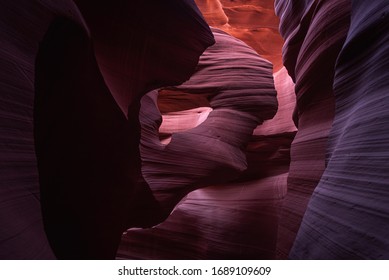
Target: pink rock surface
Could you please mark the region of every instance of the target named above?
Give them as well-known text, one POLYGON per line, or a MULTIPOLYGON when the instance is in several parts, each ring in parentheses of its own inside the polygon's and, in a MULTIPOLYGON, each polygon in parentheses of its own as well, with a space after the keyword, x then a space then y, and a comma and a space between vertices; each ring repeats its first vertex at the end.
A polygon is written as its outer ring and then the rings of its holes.
POLYGON ((221 186, 209 187, 190 193, 186 199, 180 203, 166 221, 159 225, 150 229, 131 229, 123 236, 121 245, 118 252, 118 258, 136 259, 274 259, 277 227, 277 216, 280 202, 286 191, 286 184, 287 172, 276 176, 237 183, 225 184, 221 186))
POLYGON ((277 92, 278 108, 276 115, 272 119, 264 121, 264 123, 258 126, 254 131, 254 135, 272 135, 285 133, 290 132, 296 132, 297 129, 293 121, 293 114, 296 103, 296 98, 294 90, 295 86, 286 69, 287 68, 282 68, 277 72, 273 74, 274 78, 275 88, 277 92))
MULTIPOLYGON (((296 130, 292 120, 294 104, 294 85, 284 69, 274 75, 275 85, 278 92, 277 98, 280 109, 272 120, 268 120, 256 127, 254 135, 250 134, 248 143, 243 150, 247 165, 245 171, 237 174, 237 178, 232 182, 205 187, 190 193, 182 200, 167 219, 161 224, 150 229, 130 229, 123 237, 118 253, 118 258, 140 259, 269 259, 275 257, 278 220, 280 205, 285 195, 289 163, 289 149, 296 130)), ((159 173, 166 186, 160 185, 162 189, 169 185, 169 181, 180 184, 181 177, 192 179, 194 174, 207 174, 203 171, 197 173, 200 167, 205 168, 213 164, 221 164, 216 161, 211 139, 204 141, 208 146, 202 153, 188 153, 193 157, 178 156, 177 150, 164 150, 165 153, 142 149, 144 175, 152 167, 157 175, 161 169, 160 164, 168 162, 170 167, 177 164, 182 166, 191 165, 187 174, 173 173, 181 167, 169 168, 169 174, 159 173), (204 164, 199 164, 198 158, 205 157, 211 155, 204 164)), ((180 140, 175 137, 177 132, 190 135, 195 129, 189 129, 190 124, 199 128, 209 125, 212 114, 220 109, 215 108, 209 114, 207 120, 199 124, 198 120, 202 118, 202 112, 208 114, 209 109, 204 107, 164 114, 162 124, 159 129, 159 136, 166 137, 173 133, 172 142, 180 140), (188 114, 192 114, 193 121, 183 124, 184 120, 188 120, 188 114)), ((195 93, 200 94, 210 94, 209 79, 201 79, 200 75, 204 73, 202 64, 206 65, 209 54, 218 55, 212 50, 217 47, 220 34, 215 33, 216 45, 208 49, 200 60, 199 70, 188 83, 197 81, 195 93)), ((226 115, 223 126, 237 134, 233 126, 240 123, 234 116, 226 115)), ((143 131, 142 137, 146 141, 152 138, 148 134, 153 131, 155 141, 158 145, 155 122, 149 122, 155 127, 143 131)), ((159 105, 166 109, 164 102, 170 102, 180 94, 169 95, 165 92, 159 105)), ((240 77, 232 74, 233 67, 217 67, 224 70, 224 77, 240 77)), ((185 100, 189 103, 188 91, 192 88, 184 84, 176 89, 183 89, 186 95, 185 100)), ((180 146, 181 151, 186 152, 199 143, 195 141, 189 146, 180 146)), ((223 177, 218 179, 219 183, 228 178, 225 171, 223 177)), ((203 130, 203 134, 212 138, 213 134, 203 130)), ((203 178, 204 182, 211 179, 216 182, 216 178, 203 178)), ((254 86, 247 83, 239 82, 239 85, 254 86)), ((219 87, 230 82, 225 79, 219 87)), ((196 106, 198 99, 194 99, 193 105, 196 106)), ((191 139, 200 139, 196 134, 191 139)), ((251 69, 245 69, 246 73, 251 73, 251 69)), ((263 95, 258 91, 258 99, 263 95)), ((153 189, 153 180, 149 186, 153 189)), ((248 89, 241 88, 242 93, 248 89)), ((223 134, 228 137, 226 129, 223 134)))
POLYGON ((157 105, 157 92, 150 93, 142 104, 141 121, 143 128, 141 146, 141 151, 143 163, 142 174, 160 205, 167 216, 177 203, 190 191, 201 186, 228 181, 237 177, 247 166, 244 150, 255 127, 264 120, 270 118, 275 114, 277 106, 276 94, 273 84, 271 64, 257 55, 254 51, 242 42, 222 31, 213 29, 216 42, 213 46, 207 49, 201 57, 195 73, 189 80, 174 90, 193 94, 212 93, 210 100, 210 105, 213 109, 202 124, 185 132, 173 134, 170 143, 166 146, 159 142, 158 129, 161 117, 157 105), (187 161, 182 160, 190 155, 187 161))
POLYGON ((185 131, 198 126, 199 125, 204 122, 212 111, 212 108, 208 107, 198 107, 198 108, 175 112, 169 113, 162 115, 162 122, 159 128, 159 133, 162 145, 163 144, 168 144, 171 140, 172 134, 185 131), (161 138, 166 138, 162 140, 161 138), (166 135, 167 137, 163 136, 166 135))

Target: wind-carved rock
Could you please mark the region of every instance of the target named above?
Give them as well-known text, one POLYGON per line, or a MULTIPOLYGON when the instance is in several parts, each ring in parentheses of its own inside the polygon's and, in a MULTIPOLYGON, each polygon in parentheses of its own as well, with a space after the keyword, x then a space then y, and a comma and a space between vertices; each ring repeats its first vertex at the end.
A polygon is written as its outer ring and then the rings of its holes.
POLYGON ((187 194, 194 189, 212 184, 226 182, 236 178, 248 167, 244 150, 255 128, 265 120, 273 117, 277 109, 277 102, 272 73, 271 64, 258 56, 256 52, 239 40, 220 30, 212 29, 216 43, 207 49, 200 58, 196 71, 188 81, 177 87, 168 89, 194 94, 208 94, 211 111, 205 121, 198 126, 184 132, 174 133, 170 142, 166 145, 159 141, 158 128, 161 122, 161 116, 157 107, 157 91, 150 93, 143 99, 140 119, 142 126, 141 155, 142 159, 142 173, 154 196, 167 216, 178 202, 187 194))
POLYGON ((43 226, 40 201, 39 181, 34 142, 34 124, 33 120, 34 98, 35 59, 39 48, 39 44, 52 21, 57 17, 62 17, 73 23, 86 33, 86 28, 75 4, 71 1, 66 0, 55 3, 51 1, 22 1, 1 1, 0 18, 1 16, 0 31, 1 48, 0 53, 0 82, 1 86, 0 101, 0 222, 0 259, 51 259, 55 258, 48 241, 43 226))
MULTIPOLYGON (((336 63, 333 88, 335 97, 335 115, 327 146, 326 169, 310 200, 301 226, 290 254, 290 258, 303 259, 389 259, 389 185, 389 162, 388 158, 389 144, 389 114, 387 109, 389 104, 389 73, 389 3, 385 1, 351 1, 351 16, 350 27, 336 63)), ((338 8, 338 13, 342 10, 338 8)))
MULTIPOLYGON (((151 229, 130 229, 122 240, 118 256, 124 258, 204 259, 273 258, 275 253, 275 244, 280 203, 285 194, 287 173, 289 162, 289 147, 294 135, 295 128, 291 120, 293 108, 289 103, 293 95, 293 88, 284 83, 285 95, 279 101, 284 111, 276 117, 283 126, 277 128, 277 122, 263 120, 274 117, 277 107, 271 64, 261 58, 250 48, 239 40, 217 29, 212 29, 217 43, 206 50, 200 59, 198 69, 188 82, 162 92, 159 103, 162 108, 174 110, 180 108, 172 101, 184 100, 182 108, 187 110, 164 114, 164 123, 160 126, 162 119, 157 106, 157 92, 152 92, 143 98, 141 112, 143 174, 157 200, 165 209, 166 215, 170 213, 177 202, 187 195, 178 205, 165 222, 151 229), (188 109, 189 95, 193 96, 193 104, 203 106, 196 109, 188 109), (175 132, 167 139, 169 129, 175 132), (182 119, 191 121, 184 125, 182 119), (200 187, 206 187, 195 191, 189 192, 200 187), (202 100, 201 94, 208 98, 202 100), (164 139, 160 142, 161 132, 164 139), (254 129, 258 133, 253 136, 254 129)), ((285 79, 285 71, 275 78, 285 79)))
POLYGON ((389 211, 388 179, 389 165, 387 158, 388 142, 388 114, 386 108, 389 102, 388 63, 387 57, 389 50, 388 16, 389 8, 387 1, 374 1, 369 3, 361 1, 286 1, 278 0, 276 4, 276 10, 281 19, 280 30, 285 39, 284 52, 284 63, 290 74, 296 83, 297 105, 296 115, 299 131, 292 146, 292 160, 288 183, 288 190, 281 219, 278 242, 279 258, 308 259, 389 259, 388 225, 389 211))
POLYGON ((2 93, 0 144, 1 173, 0 186, 1 227, 0 234, 0 257, 13 259, 54 258, 69 259, 113 259, 123 231, 136 223, 137 218, 146 219, 141 209, 150 209, 147 204, 152 204, 137 183, 140 173, 139 143, 140 135, 138 116, 141 96, 152 89, 160 87, 180 84, 190 77, 202 52, 214 42, 212 34, 193 1, 189 0, 159 1, 74 1, 2 1, 0 35, 2 46, 0 57, 2 93))
POLYGON ((281 216, 277 244, 278 258, 283 259, 287 257, 300 226, 307 205, 312 193, 319 181, 325 168, 325 157, 327 149, 328 135, 333 122, 335 105, 333 87, 335 63, 348 31, 350 6, 348 1, 310 1, 306 2, 290 0, 292 1, 275 1, 276 12, 280 18, 280 31, 285 40, 283 51, 283 60, 289 74, 295 83, 296 101, 296 107, 294 119, 298 127, 298 131, 291 147, 291 161, 288 182, 288 192, 285 199, 281 216))

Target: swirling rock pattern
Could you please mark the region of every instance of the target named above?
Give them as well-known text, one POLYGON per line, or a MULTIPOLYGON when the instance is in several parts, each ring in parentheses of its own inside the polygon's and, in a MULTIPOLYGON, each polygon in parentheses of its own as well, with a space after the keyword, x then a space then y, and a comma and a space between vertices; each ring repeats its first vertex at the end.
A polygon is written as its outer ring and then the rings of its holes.
POLYGON ((141 150, 143 163, 142 172, 144 177, 151 189, 155 198, 161 203, 162 209, 166 209, 166 214, 170 213, 174 206, 190 191, 196 188, 237 178, 247 167, 244 149, 257 125, 267 119, 273 117, 277 109, 276 93, 274 89, 271 64, 257 55, 254 51, 242 42, 220 30, 212 29, 216 41, 215 45, 207 49, 201 57, 195 73, 189 80, 175 89, 193 94, 212 93, 209 103, 213 109, 202 124, 185 132, 173 134, 171 141, 167 146, 160 143, 157 129, 161 118, 156 102, 157 92, 150 93, 148 98, 143 103, 145 107, 141 116, 141 122, 144 128, 143 136, 141 142, 141 150), (182 160, 187 157, 187 161, 182 160))
POLYGON ((203 50, 214 42, 210 30, 192 1, 118 1, 114 3, 85 1, 59 1, 2 1, 0 35, 2 46, 0 53, 2 94, 0 113, 2 117, 0 138, 1 174, 1 203, 0 258, 53 258, 46 236, 57 258, 114 258, 122 231, 136 222, 136 218, 144 218, 137 204, 139 199, 147 210, 148 198, 139 196, 148 190, 140 189, 136 183, 140 175, 138 110, 140 96, 154 87, 179 84, 191 75, 203 50), (151 28, 144 35, 139 29, 158 25, 158 30, 151 28), (42 206, 44 228, 42 224, 40 201, 42 206), (157 9, 158 13, 147 13, 157 9))
POLYGON ((339 54, 335 70, 334 89, 336 107, 334 122, 329 137, 326 169, 311 199, 290 255, 291 258, 308 259, 389 259, 389 195, 388 190, 389 172, 388 149, 389 151, 388 124, 389 116, 387 108, 389 101, 389 84, 388 79, 389 59, 389 3, 385 1, 351 1, 351 21, 346 40, 339 54))
POLYGON ((318 183, 325 168, 325 158, 329 131, 333 122, 335 102, 334 101, 333 84, 335 63, 348 31, 350 6, 348 1, 280 1, 275 1, 276 11, 280 18, 280 31, 285 39, 283 50, 283 60, 289 74, 296 83, 295 91, 297 99, 296 110, 294 118, 299 130, 293 142, 291 149, 291 161, 288 182, 288 190, 283 207, 279 230, 279 236, 277 244, 278 258, 286 258, 293 244, 308 202, 314 189, 318 183), (326 73, 321 75, 317 73, 326 73))
POLYGON ((284 169, 285 173, 260 179, 253 179, 246 181, 230 183, 212 187, 208 187, 190 193, 185 200, 181 202, 167 220, 157 226, 150 229, 131 229, 123 236, 121 245, 118 251, 118 258, 134 259, 274 259, 279 207, 286 190, 286 183, 287 173, 284 169))
MULTIPOLYGON (((279 109, 273 119, 266 121, 255 128, 253 136, 253 127, 250 128, 249 141, 242 150, 247 161, 247 169, 232 182, 206 187, 192 192, 180 202, 166 221, 150 229, 131 229, 124 235, 118 253, 118 258, 143 259, 265 259, 275 258, 275 251, 280 204, 286 192, 286 181, 289 164, 289 148, 296 130, 292 120, 292 115, 295 103, 293 83, 284 69, 274 75, 279 109)), ((229 61, 209 60, 209 57, 223 56, 224 52, 218 44, 236 40, 221 32, 215 33, 216 45, 208 49, 200 60, 199 72, 195 73, 191 80, 176 89, 184 90, 184 108, 188 109, 189 97, 193 96, 193 106, 208 104, 204 101, 199 102, 198 93, 208 96, 215 91, 222 97, 230 81, 226 77, 241 77, 241 75, 233 75, 234 67, 221 67, 229 61), (214 73, 214 67, 224 72, 218 75, 217 79, 225 78, 218 87, 210 87, 214 80, 201 78, 204 73, 214 73), (208 69, 203 69, 204 65, 209 66, 209 61, 219 62, 208 69), (196 92, 192 89, 195 80, 196 92), (216 51, 219 47, 222 55, 216 51), (190 91, 197 94, 189 95, 190 91), (187 86, 191 83, 192 87, 187 86)), ((210 122, 212 113, 220 109, 204 107, 178 112, 179 107, 171 102, 179 99, 179 91, 164 91, 159 102, 159 107, 177 112, 163 114, 164 121, 159 129, 159 136, 165 138, 173 133, 169 146, 174 141, 178 141, 175 134, 191 134, 203 127, 202 132, 205 137, 213 137, 212 133, 204 129, 210 122), (189 127, 198 125, 197 130, 189 127)), ((190 174, 197 168, 219 163, 210 156, 206 164, 198 165, 198 158, 205 157, 205 151, 210 154, 215 150, 203 149, 200 155, 194 154, 194 158, 176 156, 177 152, 169 150, 155 152, 148 148, 142 151, 143 165, 144 171, 152 169, 157 175, 161 165, 167 158, 170 164, 191 165, 190 174)), ((160 146, 157 131, 159 114, 155 114, 154 121, 144 119, 143 126, 150 124, 142 131, 142 138, 147 141, 154 136, 156 147, 160 146)), ((247 88, 233 88, 242 93, 242 101, 246 103, 244 93, 265 77, 263 75, 248 79, 244 83, 240 82, 235 85, 243 85, 247 88)), ((159 173, 161 177, 169 176, 165 181, 168 186, 170 180, 178 183, 182 175, 171 173, 178 168, 169 169, 169 174, 159 173)), ((231 127, 237 124, 236 116, 225 115, 223 127, 228 125, 230 133, 235 132, 231 127)), ((255 67, 250 66, 242 70, 243 60, 239 58, 240 71, 258 75, 255 67)), ((145 110, 142 103, 142 111, 145 118, 150 116, 150 109, 145 110)), ((264 95, 257 89, 257 97, 259 103, 264 95)), ((251 60, 255 59, 259 67, 261 60, 252 56, 251 60)), ((269 67, 266 80, 271 82, 269 67)), ((188 147, 180 146, 182 152, 188 151, 188 147)), ((150 99, 142 101, 150 105, 150 99)), ((205 143, 211 147, 211 139, 205 143)), ((195 134, 191 138, 201 139, 195 134)), ((210 178, 203 178, 207 180, 217 180, 210 178)), ((224 135, 228 137, 226 129, 224 135)), ((192 145, 198 145, 196 141, 192 145)))
POLYGON ((355 259, 388 259, 389 217, 387 183, 389 174, 387 124, 389 48, 389 4, 382 0, 364 1, 276 0, 275 5, 284 39, 283 62, 292 80, 288 76, 279 58, 281 39, 277 32, 278 19, 273 15, 273 1, 239 0, 197 0, 208 22, 241 39, 274 64, 274 79, 278 94, 279 110, 272 121, 276 108, 271 65, 257 56, 253 50, 220 30, 213 30, 218 42, 203 55, 194 76, 182 86, 165 88, 158 93, 154 90, 143 100, 142 129, 143 179, 140 173, 139 139, 140 131, 138 116, 141 96, 153 89, 181 83, 190 77, 201 53, 213 43, 212 35, 193 1, 99 1, 4 1, 0 13, 0 82, 2 86, 0 113, 0 209, 0 259, 101 258, 114 258, 123 229, 136 226, 152 226, 169 216, 165 222, 150 229, 130 229, 123 239, 118 256, 128 258, 232 258, 355 259), (297 106, 292 119, 293 81, 296 85, 297 106), (296 131, 294 123, 300 128, 291 148, 292 161, 289 170, 289 148, 296 131))
POLYGON ((283 51, 285 64, 289 73, 296 82, 297 110, 295 119, 299 126, 299 131, 292 146, 292 159, 284 210, 281 219, 278 243, 279 257, 298 259, 389 259, 388 224, 389 213, 387 185, 388 163, 386 159, 386 152, 388 145, 386 130, 388 115, 385 109, 388 99, 387 71, 389 64, 387 59, 389 35, 387 31, 389 23, 388 17, 389 5, 384 1, 363 2, 359 1, 276 1, 276 10, 281 19, 280 31, 286 40, 283 51), (322 131, 315 130, 314 126, 320 127, 322 131), (316 151, 307 156, 307 151, 316 151))

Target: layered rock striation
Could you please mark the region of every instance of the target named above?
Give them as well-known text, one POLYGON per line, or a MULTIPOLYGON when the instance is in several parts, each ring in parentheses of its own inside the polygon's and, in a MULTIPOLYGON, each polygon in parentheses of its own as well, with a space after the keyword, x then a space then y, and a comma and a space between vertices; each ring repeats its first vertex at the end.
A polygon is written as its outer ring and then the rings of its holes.
POLYGON ((382 0, 365 2, 353 0, 275 0, 196 0, 205 18, 192 0, 159 1, 155 0, 115 1, 67 0, 59 2, 48 1, 2 0, 0 14, 0 81, 1 85, 0 106, 0 259, 114 259, 121 240, 118 258, 148 259, 389 259, 389 212, 388 185, 388 116, 389 20, 389 4, 382 0), (282 63, 280 57, 282 40, 278 33, 278 25, 284 41, 282 63))
POLYGON ((212 29, 216 43, 205 51, 201 57, 195 73, 188 81, 177 87, 168 89, 192 94, 207 94, 212 110, 200 125, 184 132, 178 132, 173 134, 170 141, 167 145, 160 143, 158 129, 161 120, 161 116, 157 107, 157 92, 149 93, 143 102, 144 108, 141 115, 141 121, 143 128, 141 146, 141 155, 143 163, 142 173, 156 198, 169 213, 181 198, 190 191, 198 187, 234 179, 247 168, 247 164, 244 150, 254 130, 258 124, 274 116, 277 109, 277 101, 273 81, 271 64, 258 56, 256 52, 239 40, 220 30, 212 29))
MULTIPOLYGON (((200 55, 215 40, 193 1, 181 1, 162 3, 158 1, 120 1, 116 3, 84 1, 63 1, 56 3, 49 1, 2 1, 0 35, 2 46, 0 53, 2 90, 0 152, 2 169, 1 178, 1 206, 0 257, 12 259, 54 258, 77 259, 114 258, 122 232, 143 217, 138 207, 139 193, 147 193, 138 183, 140 172, 139 144, 140 130, 138 121, 139 103, 141 95, 156 87, 179 84, 188 79, 196 66, 200 55)), ((151 196, 141 199, 145 209, 151 196)))
POLYGON ((299 129, 291 149, 291 166, 288 181, 288 190, 281 218, 278 241, 278 257, 297 259, 388 259, 388 243, 386 237, 389 232, 387 224, 389 210, 388 206, 387 183, 388 165, 385 159, 385 151, 387 144, 385 133, 387 92, 386 71, 388 64, 386 58, 388 37, 386 29, 389 23, 387 13, 389 6, 385 1, 375 1, 369 4, 358 1, 283 1, 276 1, 276 11, 281 20, 280 30, 285 40, 283 51, 284 64, 296 84, 297 105, 295 119, 299 129))
POLYGON ((160 202, 173 196, 177 198, 175 204, 190 191, 201 186, 205 187, 189 193, 177 206, 164 223, 150 229, 130 229, 123 237, 118 254, 118 258, 145 259, 266 259, 275 258, 275 250, 280 203, 285 195, 289 161, 289 148, 296 130, 292 120, 294 101, 293 83, 284 69, 274 75, 278 102, 278 111, 272 120, 261 121, 274 115, 276 103, 271 66, 263 60, 242 42, 219 30, 212 29, 217 43, 205 51, 200 60, 198 68, 189 81, 178 87, 166 89, 160 92, 158 104, 165 112, 162 118, 157 108, 156 91, 143 98, 141 113, 143 175, 160 202), (181 106, 175 104, 174 100, 184 100, 181 106), (188 109, 191 100, 194 107, 201 105, 202 107, 188 109), (205 95, 208 99, 200 99, 198 95, 205 95), (150 114, 152 105, 156 114, 150 114))
POLYGON ((280 31, 285 39, 283 50, 283 60, 289 74, 295 83, 296 101, 296 108, 294 119, 299 129, 291 148, 291 161, 288 182, 288 190, 283 207, 279 231, 278 248, 279 258, 286 258, 295 238, 307 205, 312 193, 319 181, 325 168, 325 159, 329 131, 331 128, 334 116, 335 104, 333 89, 334 71, 336 60, 343 44, 348 30, 350 6, 348 1, 310 1, 304 4, 300 1, 275 1, 276 11, 280 18, 280 31), (317 73, 326 73, 322 75, 317 73))
POLYGON ((0 66, 1 70, 0 79, 1 86, 0 103, 0 177, 0 224, 0 259, 52 259, 54 255, 50 247, 43 228, 40 200, 39 181, 34 140, 34 123, 33 119, 34 101, 35 60, 39 49, 39 44, 52 21, 57 17, 62 17, 66 18, 86 33, 87 29, 83 22, 76 6, 72 1, 63 1, 54 5, 51 1, 1 1, 0 18, 0 39, 1 43, 0 54, 0 66))
POLYGON ((326 168, 311 198, 293 247, 289 256, 298 259, 389 259, 389 242, 387 238, 389 234, 389 206, 388 183, 389 165, 387 154, 389 148, 388 133, 388 122, 389 116, 386 108, 389 102, 389 88, 388 77, 389 62, 387 58, 389 54, 389 16, 389 4, 385 1, 364 2, 360 1, 351 1, 350 27, 335 66, 333 88, 335 100, 335 115, 327 146, 326 168))

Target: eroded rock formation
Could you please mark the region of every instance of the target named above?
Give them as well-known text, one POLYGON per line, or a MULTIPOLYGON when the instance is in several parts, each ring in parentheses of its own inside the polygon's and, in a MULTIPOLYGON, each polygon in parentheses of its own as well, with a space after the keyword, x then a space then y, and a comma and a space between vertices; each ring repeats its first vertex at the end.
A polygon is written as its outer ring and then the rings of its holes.
POLYGON ((43 228, 39 195, 39 183, 34 143, 33 126, 35 58, 39 48, 39 44, 52 20, 57 16, 65 17, 79 26, 80 30, 86 30, 76 7, 72 1, 62 1, 56 5, 49 1, 1 1, 0 16, 1 20, 0 37, 1 44, 0 55, 1 78, 0 113, 1 118, 0 133, 0 162, 1 166, 0 193, 1 222, 0 237, 0 259, 49 259, 54 257, 49 245, 43 228))
POLYGON ((288 192, 285 199, 279 230, 278 248, 279 258, 286 258, 293 243, 298 230, 308 202, 314 189, 318 183, 325 168, 325 157, 327 149, 328 134, 333 122, 335 105, 333 89, 334 70, 337 57, 345 39, 348 30, 350 6, 349 1, 312 1, 305 5, 300 1, 276 1, 276 10, 281 19, 280 31, 285 38, 285 44, 283 50, 283 59, 289 74, 296 83, 295 91, 297 100, 295 116, 294 117, 299 129, 291 148, 291 160, 288 182, 288 192), (317 73, 326 73, 321 76, 317 73))
MULTIPOLYGON (((136 224, 136 218, 143 218, 136 204, 141 193, 148 191, 136 187, 140 173, 138 112, 140 96, 154 87, 179 84, 190 77, 203 50, 213 43, 212 35, 193 1, 178 1, 166 3, 159 1, 117 1, 113 4, 108 2, 76 1, 80 9, 71 1, 2 1, 0 34, 2 43, 1 58, 2 107, 1 146, 1 203, 2 207, 0 253, 1 258, 53 258, 43 227, 54 252, 58 258, 114 258, 122 231, 136 224), (42 223, 40 201, 42 205, 44 227, 42 223)), ((147 208, 148 199, 145 195, 142 200, 143 206, 147 208)))
MULTIPOLYGON (((389 89, 388 76, 389 62, 387 58, 389 54, 389 3, 385 1, 351 1, 351 10, 350 27, 345 41, 339 53, 335 67, 333 88, 335 99, 335 117, 329 136, 326 158, 326 168, 310 200, 295 242, 290 254, 290 258, 308 259, 389 259, 389 223, 389 199, 388 190, 389 162, 387 156, 389 148, 388 129, 388 119, 389 89)), ((344 7, 337 1, 334 13, 349 9, 349 2, 344 7)))
MULTIPOLYGON (((119 253, 119 258, 152 259, 164 258, 173 259, 179 258, 212 259, 259 259, 274 258, 280 204, 286 192, 286 181, 289 163, 289 148, 296 129, 292 121, 294 102, 293 84, 284 69, 275 75, 278 96, 279 110, 274 118, 262 124, 262 120, 274 115, 274 96, 271 92, 272 82, 271 68, 243 43, 220 31, 213 29, 216 44, 205 51, 199 62, 198 70, 189 81, 180 86, 163 93, 159 105, 165 110, 170 107, 172 111, 178 108, 170 102, 180 93, 194 96, 193 106, 207 104, 194 97, 200 94, 208 96, 210 107, 167 113, 158 133, 161 118, 155 106, 155 115, 150 116, 150 106, 155 103, 156 92, 152 93, 154 100, 144 99, 142 106, 142 145, 143 173, 153 192, 163 198, 163 194, 182 198, 184 194, 177 196, 181 189, 191 190, 196 186, 218 185, 206 187, 191 193, 180 203, 166 221, 151 229, 130 229, 123 238, 119 253), (159 136, 166 137, 171 135, 171 141, 165 146, 160 143, 159 136), (225 159, 226 155, 240 160, 225 159), (235 162, 240 165, 226 166, 235 162), (182 119, 191 121, 183 123, 182 119)), ((186 105, 190 98, 186 96, 186 105)))
POLYGON ((1 85, 0 106, 0 255, 0 259, 114 258, 123 230, 130 228, 122 240, 118 257, 142 259, 257 259, 261 258, 324 259, 389 259, 388 159, 388 106, 389 6, 388 1, 326 0, 196 0, 209 25, 219 28, 213 30, 218 44, 207 49, 197 66, 199 57, 215 40, 193 0, 160 1, 156 0, 114 1, 69 0, 61 1, 14 1, 2 0, 0 12, 0 81, 1 85), (141 111, 143 174, 141 174, 139 109, 141 97, 146 94, 141 111), (274 14, 273 3, 280 20, 279 30, 285 41, 282 60, 280 55, 282 40, 278 33, 278 19, 274 14), (273 77, 277 92, 278 112, 276 106, 273 77), (259 57, 256 53, 272 62, 275 67, 259 57))
POLYGON ((181 198, 194 188, 236 178, 239 174, 247 168, 246 158, 243 151, 255 127, 265 120, 273 117, 277 109, 276 94, 274 89, 271 64, 261 58, 250 48, 240 41, 222 31, 213 29, 216 42, 214 46, 208 48, 201 57, 195 73, 188 81, 173 90, 192 94, 207 94, 210 105, 213 109, 202 124, 186 132, 173 134, 170 142, 167 146, 160 144, 157 127, 160 120, 160 115, 151 115, 153 111, 159 112, 157 107, 153 109, 151 105, 157 106, 156 98, 157 92, 148 95, 155 102, 144 102, 145 108, 141 117, 145 132, 141 142, 141 149, 143 164, 142 172, 154 195, 163 205, 166 201, 169 213, 181 198), (187 161, 183 160, 187 156, 187 161))
POLYGON ((388 101, 387 70, 389 66, 387 60, 381 58, 387 56, 388 35, 386 31, 389 23, 387 15, 389 5, 384 1, 374 1, 368 4, 361 1, 276 1, 276 10, 281 19, 280 30, 285 39, 283 52, 285 65, 296 84, 297 103, 296 120, 299 130, 292 145, 291 166, 288 182, 288 191, 280 224, 278 243, 279 257, 283 258, 312 259, 388 259, 389 245, 387 239, 389 228, 387 224, 389 215, 387 187, 388 162, 385 157, 387 148, 386 125, 388 116, 384 108, 388 101))

